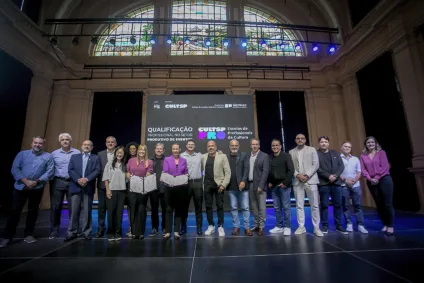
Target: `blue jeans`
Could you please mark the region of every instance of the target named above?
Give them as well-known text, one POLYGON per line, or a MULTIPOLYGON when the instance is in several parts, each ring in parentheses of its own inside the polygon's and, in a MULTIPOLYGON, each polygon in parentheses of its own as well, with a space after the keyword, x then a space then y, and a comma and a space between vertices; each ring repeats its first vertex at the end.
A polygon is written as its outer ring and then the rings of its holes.
POLYGON ((229 190, 228 192, 230 200, 230 206, 231 210, 233 227, 235 228, 239 228, 239 205, 242 210, 243 218, 243 225, 246 230, 251 228, 250 227, 250 221, 249 198, 249 192, 247 188, 246 187, 243 191, 235 190, 229 190))
POLYGON ((284 227, 287 228, 291 228, 291 201, 290 197, 291 187, 283 187, 285 188, 278 186, 272 188, 272 195, 275 212, 276 222, 276 227, 283 228, 282 215, 282 209, 284 209, 284 227))
POLYGON ((361 204, 362 198, 362 191, 361 186, 350 188, 346 186, 347 187, 342 187, 342 203, 344 216, 347 224, 352 224, 351 218, 350 203, 350 198, 352 198, 352 202, 354 207, 357 223, 359 225, 364 225, 364 218, 361 204))
POLYGON ((328 215, 329 197, 331 196, 333 207, 333 211, 335 224, 337 228, 342 226, 341 221, 342 210, 341 207, 341 198, 342 190, 341 186, 335 185, 327 185, 325 186, 319 186, 320 202, 321 223, 322 227, 328 227, 328 215))

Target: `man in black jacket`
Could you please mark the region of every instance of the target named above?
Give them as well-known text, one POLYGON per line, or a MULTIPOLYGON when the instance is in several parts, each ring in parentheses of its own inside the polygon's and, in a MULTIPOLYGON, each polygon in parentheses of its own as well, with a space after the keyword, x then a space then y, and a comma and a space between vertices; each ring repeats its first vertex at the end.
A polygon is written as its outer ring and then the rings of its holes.
POLYGON ((320 209, 322 230, 323 234, 328 233, 328 216, 329 196, 331 196, 333 207, 333 211, 336 228, 336 230, 343 234, 348 234, 341 224, 341 217, 342 213, 341 204, 341 199, 342 189, 341 187, 342 181, 340 177, 344 170, 344 164, 338 152, 334 150, 329 150, 329 138, 326 136, 321 136, 318 140, 320 149, 317 151, 319 160, 319 168, 317 172, 319 180, 318 188, 320 196, 320 209))
POLYGON ((291 155, 281 151, 282 148, 281 141, 277 139, 273 139, 271 145, 273 153, 270 157, 269 186, 271 189, 276 219, 276 226, 270 230, 270 233, 284 233, 285 237, 291 235, 291 199, 290 195, 291 191, 291 186, 294 173, 294 167, 291 155), (284 209, 284 224, 282 217, 282 209, 284 209))
POLYGON ((163 162, 165 157, 164 154, 165 149, 163 143, 158 143, 155 147, 155 155, 151 159, 153 162, 153 171, 156 175, 158 189, 151 192, 149 194, 151 209, 152 231, 149 236, 152 237, 156 236, 158 234, 159 220, 159 204, 161 205, 162 213, 162 221, 161 226, 162 230, 162 234, 165 235, 165 228, 166 220, 165 222, 166 212, 166 206, 164 192, 164 187, 162 182, 160 182, 160 179, 163 168, 163 162))
POLYGON ((250 229, 250 221, 249 198, 249 192, 246 185, 248 180, 249 168, 249 161, 248 154, 244 152, 239 152, 239 142, 236 140, 232 140, 229 145, 230 149, 230 153, 227 157, 229 161, 231 172, 231 178, 230 183, 227 188, 229 195, 233 226, 232 235, 240 235, 239 220, 239 206, 241 207, 243 215, 243 223, 246 235, 253 236, 253 234, 250 229))

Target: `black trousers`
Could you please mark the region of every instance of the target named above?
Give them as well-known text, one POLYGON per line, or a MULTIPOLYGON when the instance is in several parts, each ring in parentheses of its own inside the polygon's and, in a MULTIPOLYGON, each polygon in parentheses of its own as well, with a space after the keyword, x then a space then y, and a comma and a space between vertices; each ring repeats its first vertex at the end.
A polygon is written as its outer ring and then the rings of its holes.
POLYGON ((107 190, 98 188, 97 190, 98 196, 98 231, 102 231, 104 232, 106 228, 105 224, 106 220, 107 204, 106 199, 107 201, 106 192, 106 191, 107 190))
POLYGON ((393 206, 393 190, 394 190, 392 178, 389 174, 380 179, 378 185, 373 185, 369 182, 367 182, 368 187, 371 193, 376 204, 378 213, 382 222, 384 226, 393 227, 394 223, 394 216, 395 214, 393 206))
POLYGON ((69 187, 70 181, 66 181, 58 178, 54 178, 50 185, 50 201, 51 205, 50 214, 50 219, 51 231, 49 232, 54 232, 59 233, 62 207, 65 195, 67 196, 68 207, 69 213, 69 218, 71 215, 71 197, 68 191, 69 187))
POLYGON ((130 211, 131 220, 130 218, 131 226, 131 233, 136 237, 140 236, 144 236, 146 223, 147 211, 147 207, 148 195, 139 193, 129 192, 130 211))
POLYGON ((187 188, 187 200, 186 209, 184 209, 182 219, 182 226, 186 228, 187 224, 188 212, 191 200, 193 198, 195 209, 196 220, 196 224, 197 228, 202 228, 203 218, 202 212, 203 196, 203 182, 201 179, 194 182, 193 180, 189 180, 189 182, 187 188))
POLYGON ((11 214, 9 217, 4 231, 3 238, 8 239, 12 239, 16 232, 17 225, 18 225, 23 208, 28 199, 28 209, 25 228, 24 233, 24 237, 32 235, 34 230, 36 221, 38 216, 40 202, 43 194, 43 188, 39 189, 18 190, 14 189, 13 196, 13 204, 11 214))
POLYGON ((204 186, 205 204, 208 224, 214 226, 213 215, 213 210, 212 212, 213 204, 213 197, 215 196, 216 205, 217 209, 218 221, 218 227, 223 226, 224 220, 224 212, 223 208, 224 204, 224 192, 220 193, 218 193, 218 189, 217 184, 213 183, 205 182, 204 186))
POLYGON ((107 234, 112 236, 117 235, 122 236, 122 220, 123 216, 124 204, 126 196, 126 190, 112 190, 112 195, 111 199, 107 199, 107 213, 108 225, 107 234))
POLYGON ((166 210, 167 208, 165 198, 165 194, 160 192, 160 190, 159 189, 149 193, 148 196, 150 199, 151 210, 151 214, 152 228, 158 230, 159 224, 159 204, 160 204, 162 212, 162 221, 161 225, 162 231, 164 231, 166 227, 166 210))
POLYGON ((165 196, 167 207, 166 214, 166 232, 171 234, 172 230, 173 213, 175 210, 174 228, 174 232, 179 232, 180 228, 182 215, 186 205, 186 186, 179 186, 175 187, 165 187, 165 196))

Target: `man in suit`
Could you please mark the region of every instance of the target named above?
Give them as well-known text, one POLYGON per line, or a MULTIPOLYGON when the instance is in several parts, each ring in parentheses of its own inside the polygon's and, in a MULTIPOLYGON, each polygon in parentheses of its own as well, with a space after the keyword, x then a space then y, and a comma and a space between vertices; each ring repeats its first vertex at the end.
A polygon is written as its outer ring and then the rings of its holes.
POLYGON ((239 220, 239 205, 242 210, 243 216, 243 222, 246 236, 254 236, 250 229, 250 220, 249 197, 249 192, 247 186, 246 187, 249 171, 249 161, 248 154, 244 152, 239 152, 239 142, 236 140, 232 140, 229 145, 230 149, 230 153, 227 157, 229 161, 231 173, 231 179, 227 190, 228 190, 229 195, 233 226, 232 235, 240 235, 239 220))
POLYGON ((105 182, 102 181, 103 172, 105 167, 107 163, 113 161, 114 153, 117 143, 116 138, 112 136, 106 137, 106 149, 98 153, 98 157, 100 158, 101 164, 101 172, 97 181, 98 206, 98 230, 95 236, 97 238, 103 237, 105 232, 105 224, 107 207, 106 206, 106 191, 105 182))
POLYGON ((100 159, 97 155, 91 154, 93 147, 93 143, 89 140, 85 140, 82 145, 82 153, 73 155, 70 160, 68 168, 68 173, 72 181, 69 187, 69 191, 71 196, 71 215, 68 230, 68 236, 64 239, 65 242, 70 241, 76 238, 79 227, 80 220, 81 206, 83 206, 83 223, 82 232, 86 240, 91 240, 92 220, 92 205, 96 182, 96 179, 99 175, 101 171, 101 164, 100 159))
POLYGON ((204 191, 206 212, 209 225, 207 230, 205 231, 205 235, 210 235, 215 232, 212 209, 213 205, 213 197, 215 196, 218 218, 218 232, 221 237, 225 236, 225 232, 223 228, 224 218, 224 213, 223 209, 224 203, 224 192, 230 182, 231 172, 227 157, 226 155, 219 151, 217 151, 217 147, 215 141, 208 141, 207 146, 207 153, 202 155, 202 168, 204 171, 204 191))
POLYGON ((266 234, 264 230, 266 218, 266 213, 267 181, 269 173, 269 160, 268 155, 258 149, 260 149, 260 140, 253 138, 250 143, 252 151, 250 155, 249 162, 249 172, 248 177, 249 195, 252 211, 254 215, 254 228, 251 230, 257 232, 260 237, 266 234))
POLYGON ((328 214, 329 196, 331 196, 333 207, 334 219, 337 231, 343 234, 349 234, 342 225, 341 220, 342 213, 341 202, 342 189, 341 187, 342 181, 340 177, 344 170, 344 164, 339 153, 334 150, 329 150, 329 138, 326 136, 322 136, 318 138, 319 146, 318 156, 319 160, 319 167, 317 172, 319 179, 319 185, 318 185, 320 197, 321 229, 323 233, 328 233, 328 214))
POLYGON ((273 153, 270 157, 269 187, 271 188, 276 219, 276 226, 270 230, 270 233, 282 233, 286 236, 291 235, 291 199, 290 195, 291 191, 291 187, 294 171, 293 161, 292 160, 291 155, 281 151, 282 148, 281 141, 277 139, 273 139, 271 145, 273 153), (284 209, 284 224, 282 217, 282 209, 284 209))
POLYGON ((320 218, 318 202, 318 188, 317 186, 319 182, 317 172, 319 165, 318 155, 315 148, 306 145, 306 137, 302 134, 298 134, 295 140, 297 147, 289 151, 293 161, 294 167, 294 176, 295 178, 293 184, 294 193, 296 200, 296 214, 299 227, 298 227, 294 234, 298 235, 306 233, 305 224, 304 206, 305 190, 309 200, 310 208, 311 206, 312 221, 314 228, 314 234, 319 237, 323 237, 323 234, 319 227, 320 222, 320 218))

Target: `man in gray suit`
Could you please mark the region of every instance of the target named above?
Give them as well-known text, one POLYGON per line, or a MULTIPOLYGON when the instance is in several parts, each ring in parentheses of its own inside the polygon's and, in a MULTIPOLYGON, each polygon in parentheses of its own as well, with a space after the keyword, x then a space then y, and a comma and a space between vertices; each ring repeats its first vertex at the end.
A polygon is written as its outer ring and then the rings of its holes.
POLYGON ((251 140, 251 147, 252 151, 249 160, 249 173, 248 177, 249 195, 252 211, 254 215, 254 228, 251 230, 257 232, 260 237, 266 234, 264 230, 266 218, 266 213, 267 181, 269 173, 269 158, 267 154, 259 150, 260 148, 260 141, 255 138, 251 140))
POLYGON ((319 167, 318 155, 316 149, 306 145, 306 137, 302 134, 297 134, 295 142, 296 140, 297 147, 289 151, 292 158, 295 170, 294 177, 293 188, 296 200, 296 214, 299 227, 294 233, 298 235, 306 233, 305 224, 304 206, 305 190, 307 195, 312 212, 312 221, 314 228, 314 234, 319 237, 323 237, 323 234, 319 227, 320 221, 320 214, 318 202, 318 188, 319 180, 317 175, 317 171, 319 167))
POLYGON ((106 226, 105 225, 107 207, 106 206, 106 189, 105 184, 102 180, 103 172, 105 167, 107 163, 113 161, 114 153, 117 143, 116 138, 112 136, 106 137, 106 148, 108 149, 102 151, 98 153, 101 163, 101 172, 97 181, 98 205, 98 230, 95 236, 97 239, 104 236, 106 226))

